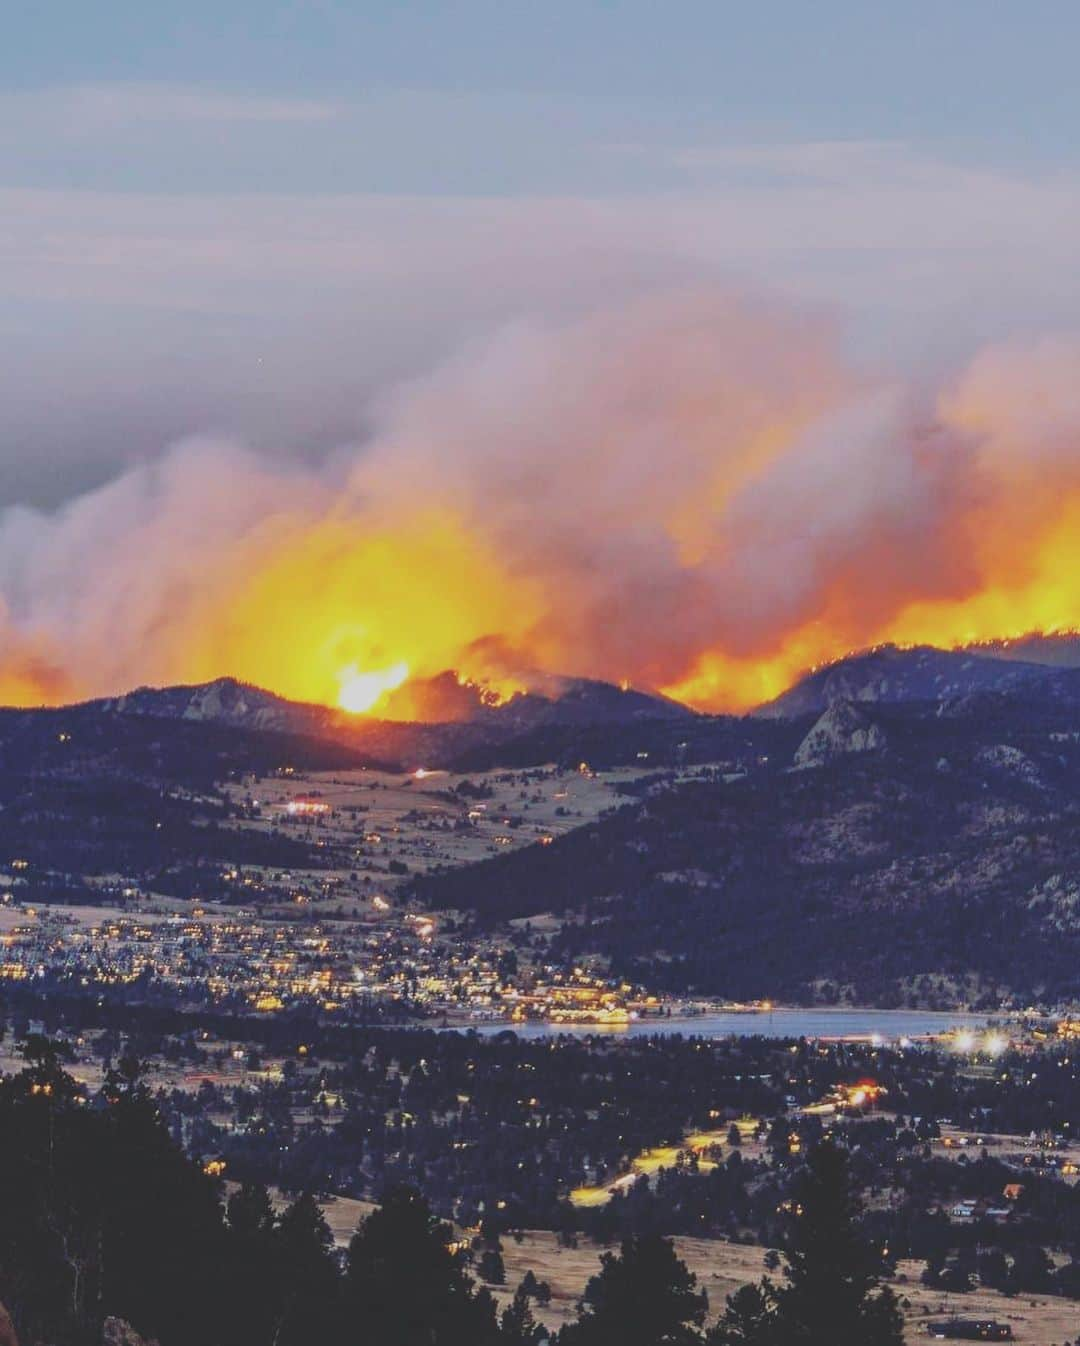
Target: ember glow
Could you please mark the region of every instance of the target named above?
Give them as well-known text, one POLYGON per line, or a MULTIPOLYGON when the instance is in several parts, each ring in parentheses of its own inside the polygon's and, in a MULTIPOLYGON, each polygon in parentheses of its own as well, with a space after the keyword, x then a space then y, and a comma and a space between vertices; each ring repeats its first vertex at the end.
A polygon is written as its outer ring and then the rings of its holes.
POLYGON ((453 678, 431 702, 426 682, 451 669, 498 700, 566 673, 657 689, 702 709, 742 710, 777 695, 809 667, 884 641, 954 645, 1080 625, 1080 340, 1061 337, 985 350, 933 386, 852 370, 828 324, 802 314, 720 295, 668 295, 603 310, 581 320, 509 328, 383 400, 371 440, 322 471, 289 469, 229 442, 194 440, 47 515, 20 507, 0 515, 0 702, 28 705, 117 693, 134 685, 204 681, 227 673, 289 696, 397 718, 453 717, 453 678))

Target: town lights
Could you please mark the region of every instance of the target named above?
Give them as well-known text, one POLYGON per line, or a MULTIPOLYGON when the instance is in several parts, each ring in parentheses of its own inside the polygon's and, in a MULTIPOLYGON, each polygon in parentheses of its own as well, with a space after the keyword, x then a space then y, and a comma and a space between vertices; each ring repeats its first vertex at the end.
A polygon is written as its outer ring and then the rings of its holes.
POLYGON ((997 1031, 989 1031, 981 1036, 970 1030, 959 1030, 953 1038, 953 1050, 960 1054, 971 1055, 981 1052, 992 1057, 1000 1056, 1008 1049, 1009 1041, 1005 1035, 997 1031))

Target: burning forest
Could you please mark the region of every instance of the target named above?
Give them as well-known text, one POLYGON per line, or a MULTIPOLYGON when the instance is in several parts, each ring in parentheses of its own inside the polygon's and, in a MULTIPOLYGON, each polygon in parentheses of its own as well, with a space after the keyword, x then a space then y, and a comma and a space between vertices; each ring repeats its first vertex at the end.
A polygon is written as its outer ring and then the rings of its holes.
POLYGON ((432 718, 415 688, 449 667, 497 702, 553 674, 593 677, 659 691, 702 710, 741 710, 777 696, 806 668, 878 642, 954 645, 1074 626, 1080 614, 1080 341, 1058 336, 978 350, 964 366, 918 382, 858 368, 827 321, 804 311, 720 293, 662 293, 566 321, 508 325, 379 400, 369 438, 303 470, 213 435, 185 441, 50 513, 14 505, 0 515, 0 702, 22 705, 61 703, 150 683, 191 682, 229 674, 299 699, 400 718, 432 718))

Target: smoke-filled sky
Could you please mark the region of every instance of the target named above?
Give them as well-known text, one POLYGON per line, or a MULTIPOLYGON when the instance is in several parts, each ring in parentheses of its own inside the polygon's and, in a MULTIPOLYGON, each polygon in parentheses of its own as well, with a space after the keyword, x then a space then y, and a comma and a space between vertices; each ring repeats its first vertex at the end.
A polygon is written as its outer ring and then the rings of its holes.
POLYGON ((766 2, 353 4, 191 0, 171 13, 123 0, 71 3, 16 5, 0 59, 0 699, 33 703, 230 672, 293 694, 336 700, 345 671, 434 673, 447 666, 505 679, 535 667, 661 686, 705 706, 743 706, 775 693, 806 664, 882 638, 955 640, 1080 621, 1080 494, 1080 88, 1072 70, 1080 13, 1070 0, 871 6, 852 0, 766 2))

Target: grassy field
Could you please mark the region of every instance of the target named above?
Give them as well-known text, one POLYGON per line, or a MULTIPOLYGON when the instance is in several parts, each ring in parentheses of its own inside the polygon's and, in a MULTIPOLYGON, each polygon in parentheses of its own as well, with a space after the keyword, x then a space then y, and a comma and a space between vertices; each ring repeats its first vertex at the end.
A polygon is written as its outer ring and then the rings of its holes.
MULTIPOLYGON (((913 1343, 928 1340, 921 1328, 927 1320, 946 1316, 989 1317, 1011 1324, 1016 1340, 1027 1346, 1059 1346, 1080 1336, 1080 1308, 1075 1301, 1042 1296, 1009 1298, 990 1290, 979 1290, 963 1296, 944 1296, 919 1285, 923 1264, 911 1262, 900 1264, 894 1290, 905 1304, 906 1338, 913 1343)), ((520 1244, 508 1236, 502 1243, 508 1283, 494 1291, 502 1304, 507 1302, 528 1268, 553 1288, 549 1307, 536 1311, 537 1318, 553 1329, 574 1318, 577 1302, 589 1278, 598 1269, 602 1249, 584 1242, 578 1249, 561 1249, 553 1232, 528 1231, 520 1244)), ((764 1272, 765 1249, 706 1239, 676 1238, 676 1248, 709 1296, 710 1318, 720 1314, 727 1296, 740 1286, 760 1279, 764 1272)))
POLYGON ((344 1197, 338 1197, 333 1200, 322 1204, 323 1213, 334 1237, 335 1244, 340 1247, 347 1246, 357 1228, 358 1224, 377 1208, 373 1203, 344 1197))
MULTIPOLYGON (((258 830, 281 826, 287 834, 364 850, 355 865, 389 892, 403 880, 387 871, 391 859, 408 865, 410 874, 422 873, 436 865, 461 866, 562 833, 590 821, 627 798, 618 794, 618 784, 642 776, 641 768, 627 768, 595 774, 545 767, 522 772, 503 771, 457 775, 442 770, 405 775, 364 769, 315 773, 264 779, 252 790, 259 802, 262 817, 235 825, 258 830), (454 792, 466 779, 492 796, 480 799, 457 796, 454 792), (328 811, 315 816, 296 811, 298 804, 326 805, 328 811)), ((239 803, 247 793, 247 788, 232 787, 230 794, 239 803)))
MULTIPOLYGON (((575 1249, 561 1248, 554 1233, 547 1231, 526 1231, 520 1244, 510 1237, 503 1238, 503 1254, 507 1278, 506 1286, 495 1289, 500 1302, 507 1302, 526 1271, 531 1268, 538 1279, 548 1282, 552 1290, 552 1301, 546 1309, 535 1310, 537 1318, 551 1328, 559 1327, 576 1316, 576 1305, 589 1278, 598 1270, 602 1249, 584 1241, 575 1249)), ((708 1291, 711 1307, 722 1306, 726 1296, 747 1281, 757 1279, 763 1274, 764 1249, 688 1238, 676 1240, 679 1253, 698 1276, 700 1284, 708 1291)))

